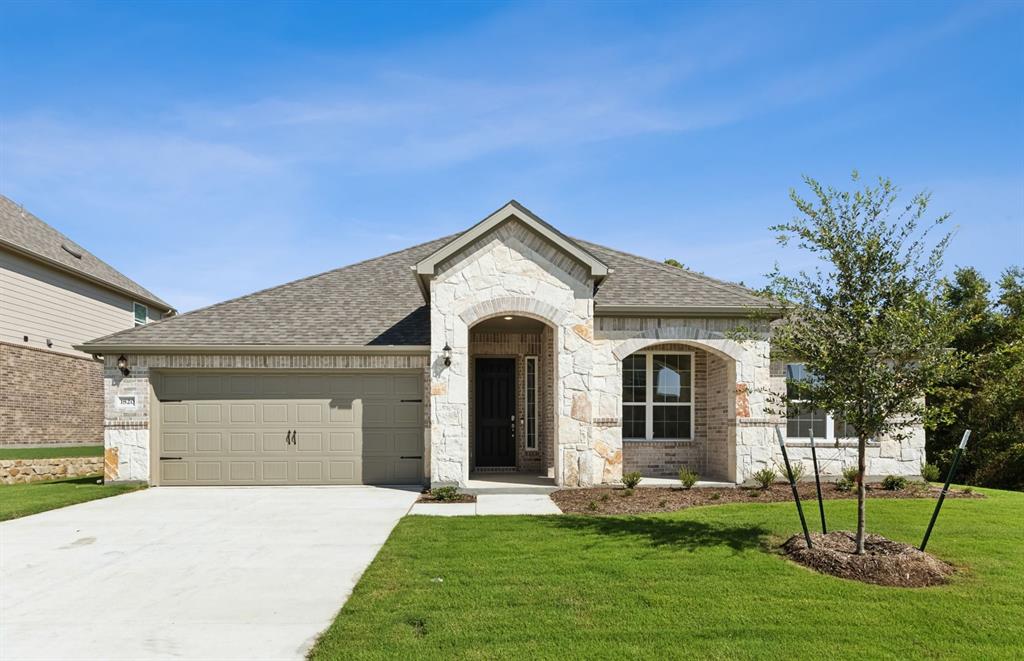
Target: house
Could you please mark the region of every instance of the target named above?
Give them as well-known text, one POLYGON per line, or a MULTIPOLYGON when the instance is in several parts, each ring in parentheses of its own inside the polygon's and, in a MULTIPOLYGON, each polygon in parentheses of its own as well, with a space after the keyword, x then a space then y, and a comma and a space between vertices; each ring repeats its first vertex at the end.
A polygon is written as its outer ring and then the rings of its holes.
MULTIPOLYGON (((806 434, 813 430, 833 445, 821 454, 826 471, 836 473, 855 460, 856 449, 835 424, 812 410, 785 420, 771 413, 765 401, 768 389, 785 387, 785 365, 770 363, 768 325, 751 317, 763 301, 743 287, 567 236, 513 200, 464 232, 86 343, 82 350, 105 356, 107 472, 110 479, 146 480, 155 485, 226 484, 466 484, 471 472, 518 471, 549 476, 560 486, 617 482, 625 470, 671 477, 685 464, 706 479, 742 483, 760 468, 780 462, 774 425, 787 425, 795 459, 808 454, 806 434), (727 336, 737 325, 753 326, 760 339, 738 342, 727 336)), ((869 473, 918 475, 923 452, 923 432, 901 442, 884 440, 870 449, 869 473)))
POLYGON ((74 347, 93 337, 143 325, 173 313, 171 306, 8 198, 0 195, 0 445, 103 443, 103 365, 74 347))

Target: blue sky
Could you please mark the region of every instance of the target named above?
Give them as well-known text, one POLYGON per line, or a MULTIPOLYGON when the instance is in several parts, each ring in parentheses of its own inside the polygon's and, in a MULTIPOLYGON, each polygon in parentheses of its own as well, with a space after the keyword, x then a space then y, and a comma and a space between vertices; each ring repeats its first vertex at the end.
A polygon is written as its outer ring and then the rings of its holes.
POLYGON ((717 277, 758 285, 777 259, 794 266, 797 260, 776 246, 768 226, 793 215, 788 193, 804 173, 841 186, 855 167, 866 177, 890 176, 909 193, 930 189, 935 211, 951 211, 959 232, 947 256, 949 265, 974 265, 989 277, 1024 259, 1024 7, 1014 3, 467 4, 1 4, 0 15, 0 190, 184 311, 464 229, 513 197, 569 234, 658 259, 674 258, 717 277))

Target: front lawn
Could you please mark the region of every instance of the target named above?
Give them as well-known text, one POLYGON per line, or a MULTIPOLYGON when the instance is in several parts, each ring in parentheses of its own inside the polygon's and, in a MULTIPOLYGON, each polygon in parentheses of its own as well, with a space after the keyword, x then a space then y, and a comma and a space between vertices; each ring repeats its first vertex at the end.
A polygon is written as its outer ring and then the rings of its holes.
POLYGON ((22 448, 0 448, 0 460, 21 459, 39 459, 85 457, 98 457, 103 456, 104 446, 100 445, 90 446, 66 446, 60 447, 46 446, 22 448))
POLYGON ((0 521, 7 520, 79 503, 121 494, 140 489, 144 485, 115 483, 110 484, 96 483, 102 479, 97 476, 0 486, 0 521))
MULTIPOLYGON (((886 588, 819 575, 777 556, 776 547, 799 528, 793 503, 721 505, 639 517, 405 517, 311 654, 313 659, 384 658, 561 658, 1019 658, 1024 642, 1024 494, 983 490, 988 498, 947 500, 928 550, 964 569, 949 586, 921 589, 886 588)), ((873 500, 867 504, 869 530, 918 545, 935 502, 924 500, 873 500)), ((831 529, 853 529, 856 504, 850 500, 828 502, 831 529)))

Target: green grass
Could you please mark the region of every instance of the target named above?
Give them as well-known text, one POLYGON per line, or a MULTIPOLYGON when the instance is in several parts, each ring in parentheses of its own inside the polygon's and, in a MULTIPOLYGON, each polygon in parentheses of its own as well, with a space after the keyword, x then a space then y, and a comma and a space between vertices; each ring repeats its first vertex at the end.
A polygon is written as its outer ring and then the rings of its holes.
MULTIPOLYGON (((401 521, 311 655, 313 659, 711 658, 715 659, 830 658, 906 659, 911 658, 1020 658, 1024 638, 1024 494, 977 489, 990 497, 946 501, 928 550, 964 569, 950 585, 924 589, 886 588, 824 576, 791 563, 773 550, 800 527, 792 504, 741 504, 688 509, 673 514, 638 517, 407 517, 401 521)), ((923 500, 873 500, 868 503, 869 530, 918 545, 935 501, 923 500)), ((826 502, 831 529, 853 528, 855 501, 826 502)))
POLYGON ((105 448, 101 445, 89 446, 45 447, 15 448, 0 448, 0 460, 19 459, 37 459, 102 456, 105 448))
POLYGON ((0 521, 12 519, 66 506, 130 492, 143 488, 138 484, 97 484, 99 477, 93 476, 31 483, 0 486, 0 521))

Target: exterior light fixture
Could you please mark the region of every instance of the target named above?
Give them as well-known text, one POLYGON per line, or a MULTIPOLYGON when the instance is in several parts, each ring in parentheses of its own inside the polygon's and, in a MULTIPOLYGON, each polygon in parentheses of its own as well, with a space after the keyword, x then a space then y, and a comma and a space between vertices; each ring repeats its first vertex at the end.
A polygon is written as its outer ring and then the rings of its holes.
POLYGON ((117 368, 121 371, 122 375, 126 377, 130 375, 130 370, 128 367, 128 361, 126 357, 122 354, 117 360, 117 368))
POLYGON ((503 316, 504 320, 509 321, 513 320, 513 316, 503 316))
POLYGON ((443 361, 446 367, 450 366, 452 361, 452 350, 448 343, 446 343, 442 350, 443 361))

